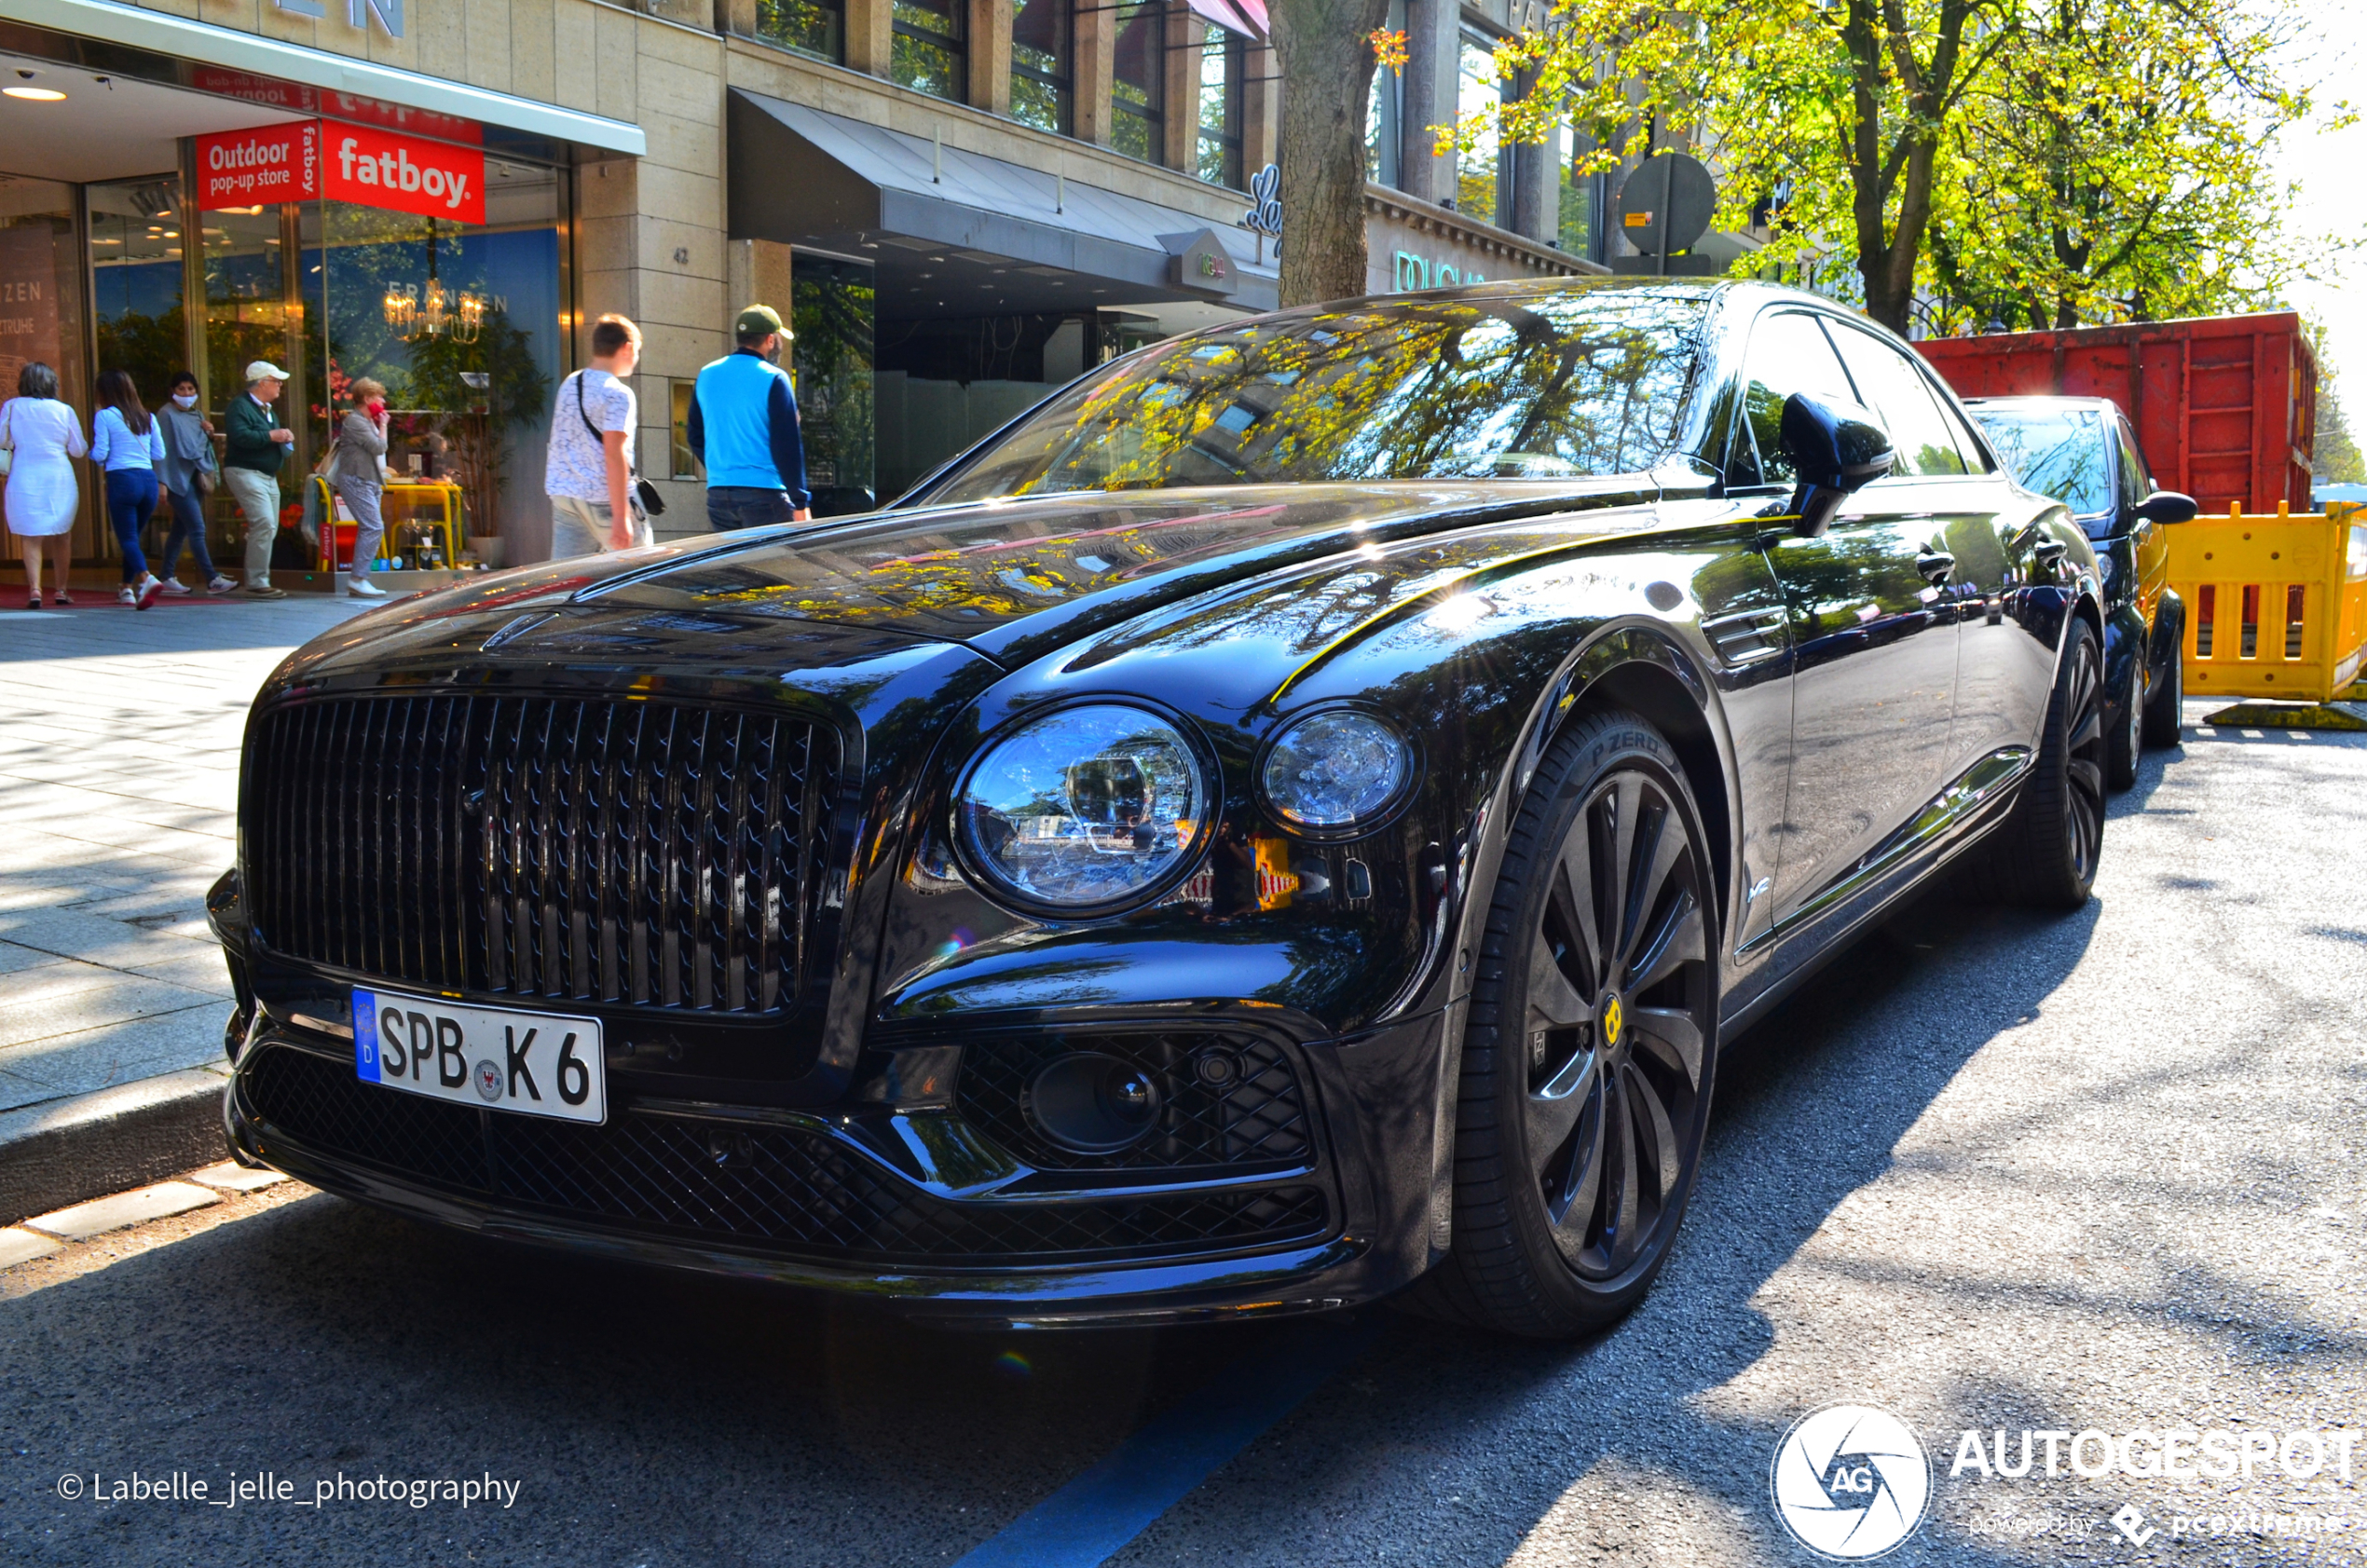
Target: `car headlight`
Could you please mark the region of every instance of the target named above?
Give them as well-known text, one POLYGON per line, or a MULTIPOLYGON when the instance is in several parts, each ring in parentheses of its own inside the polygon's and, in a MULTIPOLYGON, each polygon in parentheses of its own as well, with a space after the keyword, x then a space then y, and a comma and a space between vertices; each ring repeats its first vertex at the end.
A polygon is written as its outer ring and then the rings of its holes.
POLYGON ((1063 709, 1019 728, 986 749, 972 765, 957 794, 960 829, 969 860, 998 890, 1023 902, 1080 913, 1149 894, 1184 866, 1208 819, 1212 792, 1194 745, 1171 720, 1132 705, 1104 703, 1063 709))
POLYGON ((1331 710, 1313 714, 1284 728, 1268 749, 1259 776, 1266 803, 1291 825, 1319 831, 1345 829, 1372 821, 1396 803, 1413 775, 1414 759, 1408 741, 1382 720, 1356 711, 1331 710))

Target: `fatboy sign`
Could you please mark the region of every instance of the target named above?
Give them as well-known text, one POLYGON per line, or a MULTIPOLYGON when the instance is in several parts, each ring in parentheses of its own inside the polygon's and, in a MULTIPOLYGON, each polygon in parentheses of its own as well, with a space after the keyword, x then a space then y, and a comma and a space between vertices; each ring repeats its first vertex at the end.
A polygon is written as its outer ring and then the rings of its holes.
POLYGON ((321 123, 308 121, 255 130, 198 137, 194 147, 201 211, 314 198, 320 194, 321 123))
POLYGON ((485 159, 482 151, 334 121, 308 122, 198 138, 196 148, 201 211, 320 198, 476 225, 485 222, 485 159))
POLYGON ((403 136, 370 128, 325 122, 324 157, 325 196, 333 199, 478 225, 485 221, 485 159, 482 151, 403 136))

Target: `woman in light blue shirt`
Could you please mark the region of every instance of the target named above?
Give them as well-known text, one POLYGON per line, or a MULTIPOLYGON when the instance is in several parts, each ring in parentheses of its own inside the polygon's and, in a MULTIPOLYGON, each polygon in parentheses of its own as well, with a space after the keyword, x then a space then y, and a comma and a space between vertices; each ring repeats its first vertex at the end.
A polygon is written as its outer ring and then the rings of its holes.
POLYGON ((117 598, 143 610, 149 609, 161 591, 161 581, 148 571, 140 540, 159 499, 155 466, 166 459, 166 450, 157 420, 144 408, 130 374, 119 369, 105 372, 98 378, 89 458, 103 469, 109 519, 123 553, 123 583, 117 598))

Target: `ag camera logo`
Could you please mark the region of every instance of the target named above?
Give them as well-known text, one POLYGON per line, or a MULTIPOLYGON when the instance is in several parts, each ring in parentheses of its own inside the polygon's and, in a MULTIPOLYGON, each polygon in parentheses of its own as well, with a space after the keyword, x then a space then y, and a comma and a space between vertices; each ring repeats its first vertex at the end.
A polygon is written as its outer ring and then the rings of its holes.
POLYGON ((1921 1524, 1931 1494, 1929 1458, 1914 1433, 1895 1416, 1868 1406, 1837 1405, 1816 1411, 1795 1424, 1778 1445, 1771 1470, 1771 1493, 1775 1513, 1799 1544, 1821 1556, 1837 1561, 1863 1561, 1881 1556, 1907 1540, 1921 1524))

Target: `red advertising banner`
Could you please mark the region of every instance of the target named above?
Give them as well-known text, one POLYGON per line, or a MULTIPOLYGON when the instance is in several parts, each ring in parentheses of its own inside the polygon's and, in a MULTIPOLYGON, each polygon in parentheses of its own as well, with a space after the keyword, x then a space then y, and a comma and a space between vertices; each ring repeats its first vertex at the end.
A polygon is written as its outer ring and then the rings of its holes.
POLYGON ((366 127, 326 122, 322 153, 323 194, 332 199, 477 225, 485 221, 485 158, 482 151, 389 132, 366 127))
POLYGON ((198 209, 203 211, 314 198, 322 194, 320 122, 303 122, 198 137, 194 146, 198 186, 198 209))

